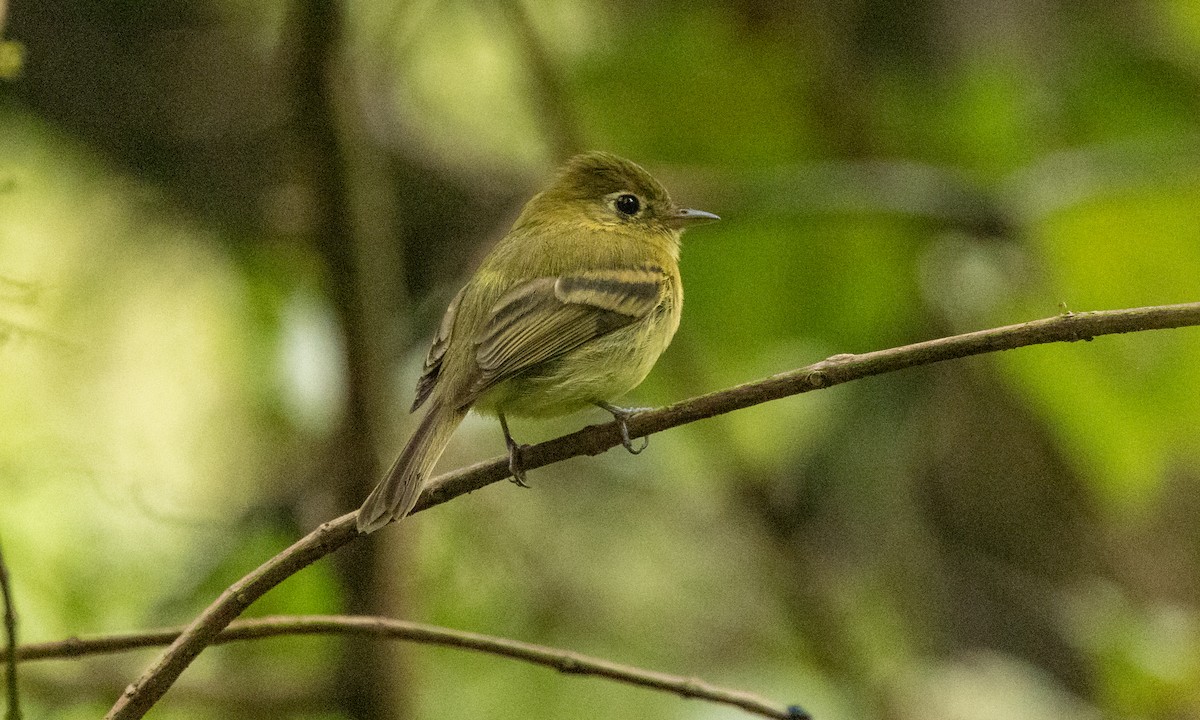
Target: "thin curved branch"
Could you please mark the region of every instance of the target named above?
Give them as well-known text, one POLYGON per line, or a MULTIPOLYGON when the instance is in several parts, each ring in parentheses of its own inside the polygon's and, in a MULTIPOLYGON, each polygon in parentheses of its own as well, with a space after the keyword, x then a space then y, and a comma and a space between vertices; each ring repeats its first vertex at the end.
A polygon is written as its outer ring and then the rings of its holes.
MULTIPOLYGON (((715 686, 698 679, 655 672, 565 650, 488 635, 381 617, 316 615, 312 616, 273 616, 233 622, 213 639, 213 645, 237 641, 296 635, 360 635, 472 650, 511 658, 555 669, 563 673, 603 677, 624 683, 733 706, 766 717, 784 720, 798 720, 806 716, 795 707, 786 707, 746 692, 715 686)), ((66 640, 21 646, 16 656, 19 661, 72 658, 121 652, 169 644, 183 632, 182 627, 89 638, 71 638, 66 640)))
MULTIPOLYGON (((1038 344, 1087 340, 1103 335, 1200 325, 1200 302, 1105 311, 1061 314, 1053 317, 857 355, 838 355, 814 364, 635 415, 628 420, 630 435, 636 438, 761 403, 911 367, 1038 344)), ((157 702, 190 663, 231 622, 264 593, 304 567, 358 538, 353 512, 327 522, 229 587, 189 626, 136 682, 128 687, 105 718, 109 720, 131 720, 142 717, 157 702)), ((523 452, 525 469, 533 469, 579 455, 595 455, 622 443, 617 423, 592 426, 530 447, 523 452)), ((500 457, 439 476, 427 487, 413 512, 418 512, 509 476, 507 457, 500 457)))
POLYGON ((16 617, 12 599, 7 566, 4 561, 2 553, 0 553, 0 596, 3 602, 4 624, 6 639, 5 655, 7 663, 6 682, 8 699, 7 704, 6 720, 21 720, 22 715, 20 707, 18 681, 16 662, 18 655, 16 617))

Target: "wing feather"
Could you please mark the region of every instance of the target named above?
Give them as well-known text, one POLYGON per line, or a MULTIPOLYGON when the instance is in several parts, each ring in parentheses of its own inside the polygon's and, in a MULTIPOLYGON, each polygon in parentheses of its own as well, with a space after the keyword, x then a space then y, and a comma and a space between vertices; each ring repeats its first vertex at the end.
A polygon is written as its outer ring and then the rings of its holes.
POLYGON ((563 354, 588 341, 636 321, 652 312, 661 302, 666 289, 666 277, 660 267, 648 265, 637 268, 586 271, 558 277, 542 277, 522 283, 503 296, 492 309, 490 316, 476 337, 476 360, 481 373, 472 391, 479 393, 510 377, 563 354))
POLYGON ((442 362, 449 344, 458 307, 467 287, 463 287, 451 301, 444 314, 426 357, 422 373, 417 383, 415 397, 409 412, 417 410, 428 398, 435 387, 440 376, 442 362))

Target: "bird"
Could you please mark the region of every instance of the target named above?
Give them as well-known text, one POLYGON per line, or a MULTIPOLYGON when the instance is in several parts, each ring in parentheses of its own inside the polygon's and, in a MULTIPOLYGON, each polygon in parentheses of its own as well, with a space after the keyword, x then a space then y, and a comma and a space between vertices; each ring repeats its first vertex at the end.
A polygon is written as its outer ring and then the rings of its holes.
POLYGON ((355 525, 360 533, 370 533, 409 514, 454 431, 470 411, 497 416, 503 432, 513 481, 526 487, 520 444, 513 440, 507 417, 552 417, 597 405, 611 413, 621 429, 623 445, 633 454, 641 451, 630 442, 627 420, 636 410, 609 404, 641 383, 672 339, 680 323, 683 298, 679 261, 681 236, 685 228, 721 219, 716 214, 675 205, 666 189, 640 165, 609 152, 593 151, 576 155, 563 165, 554 180, 526 203, 509 232, 496 243, 446 309, 424 361, 411 411, 426 407, 425 414, 390 469, 359 509, 355 525))

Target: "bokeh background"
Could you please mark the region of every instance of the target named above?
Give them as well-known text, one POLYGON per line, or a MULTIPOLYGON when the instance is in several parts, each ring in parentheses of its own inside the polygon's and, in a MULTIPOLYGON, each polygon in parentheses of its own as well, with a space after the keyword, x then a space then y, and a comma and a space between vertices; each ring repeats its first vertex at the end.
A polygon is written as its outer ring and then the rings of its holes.
MULTIPOLYGON (((0 86, 0 530, 27 642, 185 623, 231 582, 321 522, 355 508, 410 432, 412 388, 434 324, 469 270, 561 160, 580 149, 605 148, 642 162, 684 203, 725 217, 685 237, 686 310, 676 341, 630 404, 662 404, 847 352, 860 352, 1063 312, 1194 301, 1200 276, 1200 5, 1190 0, 473 1, 281 0, 47 1, 12 3, 3 36, 24 45, 23 68, 0 86)), ((897 373, 759 407, 657 435, 639 458, 617 451, 531 472, 531 491, 501 483, 419 515, 319 562, 270 593, 249 612, 379 613, 538 642, 725 684, 805 707, 820 720, 1200 718, 1200 330, 1176 330, 1027 349, 897 373)), ((737 718, 739 711, 456 651, 363 640, 288 639, 207 650, 151 715, 157 718, 737 718)), ((97 718, 155 655, 147 653, 21 667, 29 717, 97 718)), ((494 420, 473 419, 460 430, 441 468, 497 455, 504 447, 494 420)), ((607 417, 598 411, 551 422, 515 422, 519 439, 538 441, 607 417)))

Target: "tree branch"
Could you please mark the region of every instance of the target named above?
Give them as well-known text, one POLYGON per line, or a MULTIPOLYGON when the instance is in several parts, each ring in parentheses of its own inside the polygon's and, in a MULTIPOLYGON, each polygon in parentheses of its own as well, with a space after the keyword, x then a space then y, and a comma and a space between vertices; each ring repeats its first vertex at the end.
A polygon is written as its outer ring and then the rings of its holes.
POLYGON ((21 720, 22 715, 19 700, 17 671, 16 662, 18 657, 17 642, 16 616, 12 600, 7 567, 4 561, 2 552, 0 552, 0 594, 2 598, 4 609, 4 623, 6 638, 5 656, 7 663, 6 682, 8 698, 7 705, 6 720, 21 720))
MULTIPOLYGON (((498 637, 424 624, 370 616, 318 616, 274 616, 233 622, 213 639, 213 645, 237 641, 296 635, 360 635, 472 650, 511 658, 551 668, 567 674, 602 677, 633 685, 733 706, 766 717, 793 720, 805 717, 801 710, 773 703, 751 693, 714 686, 698 679, 655 672, 565 650, 498 637)), ((73 658, 121 652, 169 644, 183 632, 182 628, 152 630, 134 633, 24 645, 15 653, 18 661, 73 658)))
MULTIPOLYGON (((1102 335, 1200 325, 1200 303, 1064 314, 1039 320, 856 355, 838 355, 808 366, 634 415, 628 422, 630 435, 635 438, 772 400, 916 366, 1038 344, 1087 340, 1102 335)), ((325 523, 226 589, 120 697, 107 716, 107 720, 131 720, 144 716, 198 654, 217 637, 218 633, 268 590, 306 566, 357 538, 354 512, 325 523)), ((622 442, 616 422, 594 426, 532 446, 523 452, 524 467, 532 469, 580 455, 596 455, 622 442)), ((437 477, 424 492, 413 512, 418 512, 509 476, 507 457, 499 457, 437 477)))

